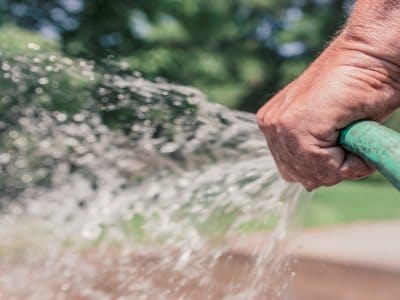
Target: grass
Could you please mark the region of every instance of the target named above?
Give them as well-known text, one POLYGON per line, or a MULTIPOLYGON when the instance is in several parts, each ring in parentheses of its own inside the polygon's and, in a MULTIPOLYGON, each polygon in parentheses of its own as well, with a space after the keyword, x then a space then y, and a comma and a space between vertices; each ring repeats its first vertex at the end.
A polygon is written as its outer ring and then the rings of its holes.
POLYGON ((59 47, 57 43, 42 37, 40 34, 24 30, 12 25, 0 26, 0 53, 4 56, 8 57, 12 57, 16 55, 27 54, 37 55, 38 53, 42 54, 57 53, 59 52, 59 47), (38 48, 35 50, 29 48, 28 45, 32 43, 40 47, 40 52, 38 48))
POLYGON ((400 193, 387 183, 368 181, 352 182, 348 181, 331 188, 322 188, 317 191, 305 217, 305 223, 307 227, 314 226, 325 226, 349 223, 360 221, 376 221, 391 220, 400 218, 400 193))
MULTIPOLYGON (((376 176, 374 180, 354 181, 347 181, 330 188, 322 188, 317 191, 311 203, 306 203, 306 205, 301 207, 300 217, 304 215, 305 227, 323 227, 346 224, 356 222, 373 222, 400 219, 400 196, 399 192, 380 176, 376 176)), ((251 221, 242 225, 238 228, 240 232, 256 232, 269 231, 275 227, 277 223, 277 219, 271 218, 263 220, 260 219, 251 221)), ((207 232, 224 232, 232 221, 233 215, 217 215, 216 218, 211 218, 206 225, 207 232)))

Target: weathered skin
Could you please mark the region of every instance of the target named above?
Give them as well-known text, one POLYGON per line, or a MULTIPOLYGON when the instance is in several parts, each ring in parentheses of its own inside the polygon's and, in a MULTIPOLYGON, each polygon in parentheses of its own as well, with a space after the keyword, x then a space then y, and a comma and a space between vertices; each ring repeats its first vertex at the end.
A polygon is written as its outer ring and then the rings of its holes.
POLYGON ((292 182, 301 182, 309 191, 322 186, 331 186, 345 179, 357 179, 370 175, 374 170, 358 157, 347 153, 338 144, 339 131, 357 120, 369 119, 381 122, 387 118, 396 108, 400 107, 400 45, 398 41, 400 33, 400 1, 370 0, 359 0, 347 25, 339 35, 301 76, 287 86, 263 106, 257 114, 258 124, 265 136, 268 144, 283 178, 292 182))

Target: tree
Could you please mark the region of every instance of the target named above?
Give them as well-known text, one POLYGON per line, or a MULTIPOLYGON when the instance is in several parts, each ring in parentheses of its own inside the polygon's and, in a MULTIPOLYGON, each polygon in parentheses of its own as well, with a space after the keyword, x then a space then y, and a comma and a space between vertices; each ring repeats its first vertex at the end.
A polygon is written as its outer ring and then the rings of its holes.
POLYGON ((2 22, 14 22, 21 26, 38 30, 49 36, 61 38, 63 52, 68 55, 83 57, 100 62, 105 59, 116 59, 125 61, 149 78, 163 77, 170 81, 198 87, 207 92, 212 100, 234 107, 253 111, 268 97, 301 72, 335 33, 344 20, 344 0, 320 1, 270 0, 155 0, 119 1, 97 0, 38 0, 34 1, 20 0, 3 0, 0 14, 2 22))

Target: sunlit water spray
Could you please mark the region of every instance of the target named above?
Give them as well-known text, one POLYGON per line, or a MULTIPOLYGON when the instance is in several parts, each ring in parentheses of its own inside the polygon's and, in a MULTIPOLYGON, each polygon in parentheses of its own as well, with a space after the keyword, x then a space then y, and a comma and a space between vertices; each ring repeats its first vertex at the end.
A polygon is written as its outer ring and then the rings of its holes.
POLYGON ((281 180, 255 124, 253 115, 229 110, 209 102, 196 90, 161 82, 151 83, 122 65, 97 66, 91 62, 43 55, 32 57, 1 58, 0 65, 3 72, 0 111, 7 111, 0 123, 0 180, 2 213, 0 217, 0 299, 138 299, 281 299, 289 276, 286 268, 288 234, 298 203, 306 196, 298 186, 289 185, 281 180))

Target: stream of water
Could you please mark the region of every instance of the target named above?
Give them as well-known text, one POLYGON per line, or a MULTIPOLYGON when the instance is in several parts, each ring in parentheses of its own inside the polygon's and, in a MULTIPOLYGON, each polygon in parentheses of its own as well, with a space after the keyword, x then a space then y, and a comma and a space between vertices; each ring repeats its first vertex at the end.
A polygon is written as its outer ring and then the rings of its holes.
POLYGON ((142 79, 139 73, 119 68, 113 72, 102 71, 92 62, 43 55, 30 58, 25 56, 1 59, 3 91, 0 96, 2 111, 8 106, 8 112, 0 122, 0 204, 0 299, 30 299, 34 300, 73 299, 194 299, 283 299, 285 286, 290 277, 287 259, 287 244, 298 204, 309 197, 299 186, 288 184, 281 180, 255 123, 254 115, 235 111, 208 102, 205 96, 195 89, 142 79))

